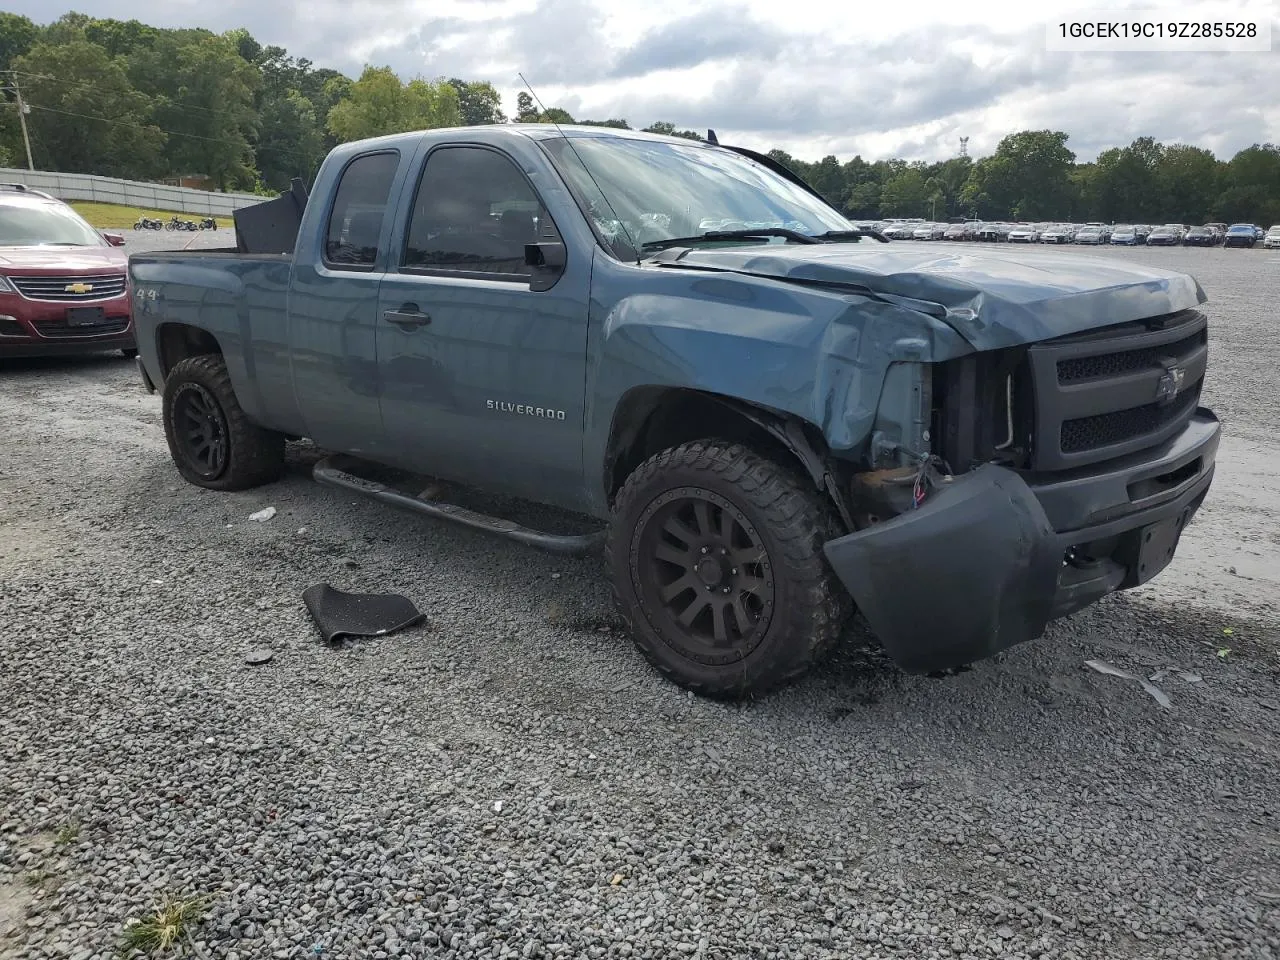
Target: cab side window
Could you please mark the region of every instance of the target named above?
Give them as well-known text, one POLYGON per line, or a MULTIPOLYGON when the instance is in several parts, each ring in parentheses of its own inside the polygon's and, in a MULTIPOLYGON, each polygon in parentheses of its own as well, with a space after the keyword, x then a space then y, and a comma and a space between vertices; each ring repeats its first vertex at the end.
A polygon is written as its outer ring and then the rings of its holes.
POLYGON ((399 162, 399 154, 393 151, 360 156, 348 165, 341 176, 327 228, 324 258, 326 265, 340 269, 371 270, 378 256, 378 245, 391 187, 399 162))
POLYGON ((560 239, 558 233, 527 179, 508 157, 487 148, 458 146, 438 148, 429 155, 419 183, 408 230, 402 267, 406 272, 457 273, 496 279, 522 279, 531 273, 525 262, 525 245, 544 240, 560 239))

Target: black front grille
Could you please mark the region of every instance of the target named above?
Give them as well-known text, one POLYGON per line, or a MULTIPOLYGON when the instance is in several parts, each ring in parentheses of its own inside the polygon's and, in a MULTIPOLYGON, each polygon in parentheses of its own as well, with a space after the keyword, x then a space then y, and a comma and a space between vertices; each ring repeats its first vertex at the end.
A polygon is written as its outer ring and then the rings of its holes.
POLYGON ((1028 352, 1034 403, 1033 469, 1049 471, 1062 470, 1125 455, 1166 441, 1190 419, 1198 405, 1207 365, 1208 343, 1207 320, 1198 310, 1186 310, 1171 315, 1089 331, 1034 345, 1028 352))
POLYGON ((124 274, 110 274, 108 275, 76 276, 11 276, 7 278, 20 293, 29 299, 56 302, 80 302, 100 300, 118 296, 126 289, 126 278, 124 274))
POLYGON ((1159 431, 1168 425, 1188 418, 1198 405, 1203 380, 1182 392, 1174 404, 1164 406, 1154 403, 1119 411, 1064 421, 1061 427, 1060 441, 1062 453, 1072 453, 1115 445, 1135 437, 1159 431))
POLYGON ((129 327, 128 318, 109 318, 103 323, 72 326, 61 320, 37 320, 33 322, 40 335, 49 338, 95 337, 121 333, 129 327))
POLYGON ((1156 346, 1063 360, 1057 362, 1057 374, 1059 383, 1067 383, 1099 377, 1111 377, 1147 368, 1160 363, 1166 358, 1176 361, 1190 354, 1200 346, 1207 344, 1207 329, 1201 329, 1195 333, 1167 346, 1156 346))

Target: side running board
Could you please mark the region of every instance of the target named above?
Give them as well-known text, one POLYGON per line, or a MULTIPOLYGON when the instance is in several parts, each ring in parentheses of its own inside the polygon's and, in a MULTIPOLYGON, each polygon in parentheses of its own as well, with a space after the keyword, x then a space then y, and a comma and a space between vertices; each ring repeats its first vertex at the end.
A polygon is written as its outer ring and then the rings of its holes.
POLYGON ((602 549, 606 539, 606 531, 577 535, 556 535, 530 529, 512 521, 481 514, 450 503, 426 500, 396 491, 381 483, 358 476, 342 468, 347 462, 345 458, 331 457, 315 463, 312 476, 317 482, 362 494, 376 500, 434 518, 453 521, 467 527, 488 532, 553 553, 571 555, 586 555, 602 549))

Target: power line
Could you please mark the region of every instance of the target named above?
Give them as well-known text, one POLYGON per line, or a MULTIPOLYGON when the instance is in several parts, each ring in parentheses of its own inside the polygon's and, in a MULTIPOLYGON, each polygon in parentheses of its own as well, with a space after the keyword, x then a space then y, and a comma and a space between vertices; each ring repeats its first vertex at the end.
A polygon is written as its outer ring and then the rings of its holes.
MULTIPOLYGON (((96 89, 95 85, 90 82, 13 70, 8 70, 9 75, 26 77, 30 80, 41 80, 88 89, 96 89)), ((154 100, 164 99, 168 104, 184 109, 207 113, 211 115, 217 115, 218 111, 213 109, 198 106, 160 94, 154 96, 133 88, 142 95, 154 100)))
MULTIPOLYGON (((27 106, 33 110, 96 121, 143 130, 156 130, 170 136, 182 137, 207 142, 216 143, 237 148, 246 147, 255 153, 255 157, 261 147, 261 143, 255 144, 246 141, 238 142, 221 138, 216 138, 165 129, 155 125, 91 115, 43 106, 28 102, 27 106)), ((278 150, 268 147, 268 152, 282 157, 305 162, 309 167, 315 159, 295 150, 278 150)))
MULTIPOLYGON (((28 108, 80 118, 144 129, 156 129, 168 135, 239 147, 237 142, 220 138, 215 138, 166 129, 154 124, 143 124, 35 105, 27 101, 28 108)), ((87 82, 10 69, 0 72, 13 76, 12 83, 16 90, 18 76, 34 79, 50 81, 81 88, 95 89, 94 85, 87 82)), ((316 158, 295 149, 281 149, 267 144, 266 152, 270 155, 294 161, 309 169, 314 168, 316 158)), ((152 100, 162 99, 164 103, 152 103, 151 106, 173 105, 182 109, 201 111, 215 117, 218 111, 193 105, 162 95, 153 97, 141 91, 136 91, 152 100)), ((246 141, 256 155, 263 147, 260 131, 254 130, 255 139, 251 143, 246 137, 246 141)))
MULTIPOLYGON (((229 140, 208 137, 176 131, 166 130, 157 126, 90 115, 37 105, 29 102, 31 109, 84 119, 95 120, 122 126, 127 126, 139 129, 154 129, 171 136, 176 136, 233 146, 242 145, 229 140)), ((245 141, 245 146, 253 146, 245 141)))

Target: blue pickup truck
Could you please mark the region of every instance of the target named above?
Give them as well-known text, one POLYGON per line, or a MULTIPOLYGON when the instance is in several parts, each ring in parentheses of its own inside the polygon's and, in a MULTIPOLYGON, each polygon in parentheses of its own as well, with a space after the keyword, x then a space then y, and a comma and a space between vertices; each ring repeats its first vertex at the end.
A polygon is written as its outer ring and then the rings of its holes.
POLYGON ((1162 571, 1210 487, 1221 426, 1200 402, 1209 347, 1204 292, 1193 278, 1117 260, 1040 254, 1023 262, 988 251, 924 250, 859 230, 785 167, 752 150, 603 128, 512 124, 411 133, 340 145, 326 159, 314 183, 241 213, 234 250, 133 255, 129 265, 143 385, 162 393, 165 430, 177 470, 191 483, 217 490, 245 489, 281 477, 286 441, 308 438, 329 455, 313 467, 316 479, 552 551, 606 553, 619 607, 641 652, 668 678, 705 696, 736 697, 760 693, 806 670, 832 644, 856 609, 905 671, 930 672, 960 666, 1042 635, 1048 623, 1162 571), (596 526, 575 534, 551 533, 388 486, 366 467, 390 468, 567 510, 596 526))

